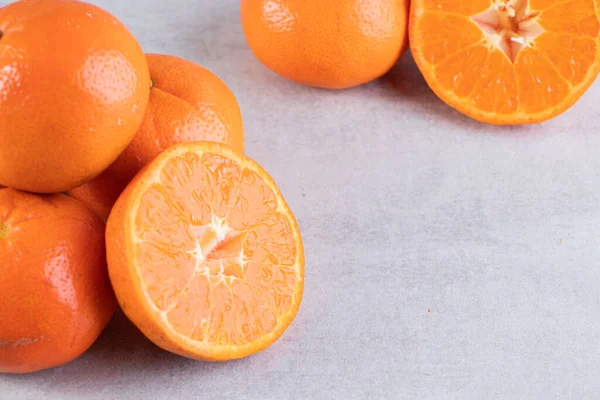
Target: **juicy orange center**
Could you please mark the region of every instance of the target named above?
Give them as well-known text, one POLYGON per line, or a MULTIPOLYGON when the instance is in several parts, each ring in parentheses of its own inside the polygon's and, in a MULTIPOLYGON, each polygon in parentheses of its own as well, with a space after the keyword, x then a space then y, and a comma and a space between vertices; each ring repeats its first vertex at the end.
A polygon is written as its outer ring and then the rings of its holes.
POLYGON ((528 0, 495 0, 489 9, 472 17, 473 19, 487 36, 491 44, 502 50, 513 63, 516 61, 517 56, 522 49, 529 45, 544 31, 537 22, 538 12, 532 12, 528 6, 528 0))
POLYGON ((187 153, 170 160, 164 165, 157 181, 151 185, 142 197, 136 220, 136 251, 145 289, 154 306, 163 313, 170 326, 179 333, 199 342, 223 345, 243 345, 259 339, 275 330, 294 302, 300 278, 297 262, 297 249, 291 223, 279 205, 276 193, 256 170, 224 156, 210 153, 199 154, 187 153))
POLYGON ((196 271, 197 271, 213 278, 231 278, 244 279, 244 267, 246 263, 243 251, 243 241, 245 236, 245 232, 239 233, 228 227, 225 219, 221 219, 214 216, 209 224, 195 227, 193 228, 196 238, 196 248, 189 253, 196 259, 196 271))

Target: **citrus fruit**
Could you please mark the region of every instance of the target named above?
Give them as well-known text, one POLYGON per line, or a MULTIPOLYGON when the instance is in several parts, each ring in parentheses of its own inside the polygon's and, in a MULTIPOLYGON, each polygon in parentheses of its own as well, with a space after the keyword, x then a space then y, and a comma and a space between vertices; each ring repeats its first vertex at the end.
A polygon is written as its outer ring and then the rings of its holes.
POLYGON ((189 141, 213 141, 226 144, 240 152, 244 152, 244 138, 242 118, 239 106, 234 95, 224 82, 211 72, 204 68, 187 60, 171 56, 151 54, 147 56, 152 84, 150 99, 143 122, 133 141, 111 167, 96 179, 68 192, 68 194, 84 202, 106 220, 114 203, 125 187, 141 168, 157 156, 160 152, 177 143, 189 141))
POLYGON ((249 46, 258 59, 267 67, 287 79, 306 85, 332 89, 342 89, 366 83, 384 75, 401 57, 407 46, 408 0, 339 0, 333 1, 311 0, 241 0, 241 15, 244 32, 249 46))
POLYGON ((600 45, 599 26, 600 5, 595 0, 483 0, 469 1, 447 0, 413 0, 410 19, 410 39, 412 53, 429 86, 446 103, 474 119, 493 124, 520 124, 541 122, 562 113, 576 102, 597 77, 600 63, 600 45))
POLYGON ((221 361, 244 357, 264 349, 275 341, 291 323, 299 308, 303 292, 304 256, 302 241, 295 218, 271 177, 255 162, 224 145, 207 142, 180 143, 165 151, 143 169, 128 186, 116 203, 107 224, 107 253, 110 277, 118 300, 125 313, 149 339, 164 349, 191 358, 213 361, 221 361))
POLYGON ((0 372, 17 373, 31 372, 60 365, 75 359, 93 343, 110 320, 116 306, 107 271, 104 232, 104 224, 100 218, 80 202, 62 194, 38 195, 5 188, 0 191, 0 372))
POLYGON ((125 26, 109 13, 93 5, 73 0, 23 0, 0 8, 0 183, 9 187, 36 192, 61 192, 77 186, 99 174, 113 162, 131 141, 141 123, 148 98, 150 83, 146 59, 138 43, 125 26))

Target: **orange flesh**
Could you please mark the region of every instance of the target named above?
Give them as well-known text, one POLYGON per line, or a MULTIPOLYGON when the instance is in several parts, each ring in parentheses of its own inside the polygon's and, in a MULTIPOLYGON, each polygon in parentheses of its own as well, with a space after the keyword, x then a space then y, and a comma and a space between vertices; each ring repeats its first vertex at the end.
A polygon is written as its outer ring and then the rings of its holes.
POLYGON ((596 77, 598 70, 598 59, 599 25, 594 0, 569 0, 563 1, 545 0, 414 0, 411 43, 415 56, 430 85, 445 101, 466 113, 497 122, 505 118, 509 122, 535 122, 555 115, 554 108, 568 108, 564 103, 576 101, 570 95, 580 96, 596 77))
POLYGON ((269 184, 252 168, 236 160, 218 154, 186 152, 169 159, 158 169, 144 191, 137 208, 133 213, 135 265, 141 276, 142 288, 150 305, 162 315, 162 321, 178 334, 212 348, 216 346, 233 347, 248 345, 275 331, 281 323, 289 324, 290 310, 301 299, 302 277, 299 249, 289 215, 269 184))

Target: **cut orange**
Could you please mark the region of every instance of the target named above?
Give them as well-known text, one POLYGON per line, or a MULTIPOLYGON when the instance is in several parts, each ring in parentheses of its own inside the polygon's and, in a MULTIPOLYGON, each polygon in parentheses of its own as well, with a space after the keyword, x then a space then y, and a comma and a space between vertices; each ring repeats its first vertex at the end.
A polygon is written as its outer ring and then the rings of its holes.
POLYGON ((151 341, 164 349, 190 358, 213 361, 221 361, 244 357, 262 350, 277 340, 291 323, 299 308, 303 292, 304 272, 304 255, 302 241, 296 220, 272 178, 255 162, 224 145, 204 142, 178 144, 162 153, 136 176, 117 201, 109 218, 107 229, 107 251, 110 277, 119 302, 125 313, 151 341))
POLYGON ((446 103, 474 119, 493 124, 517 124, 541 122, 558 115, 573 105, 589 87, 598 75, 600 62, 600 26, 599 22, 600 2, 592 0, 412 0, 410 23, 410 41, 413 55, 429 86, 446 103))

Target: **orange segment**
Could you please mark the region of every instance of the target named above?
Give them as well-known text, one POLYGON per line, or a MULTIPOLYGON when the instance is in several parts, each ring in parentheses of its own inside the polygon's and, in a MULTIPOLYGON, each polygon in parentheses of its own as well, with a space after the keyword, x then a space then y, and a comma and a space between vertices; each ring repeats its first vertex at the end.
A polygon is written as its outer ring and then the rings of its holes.
POLYGON ((185 291, 181 292, 176 298, 166 317, 169 323, 174 330, 195 341, 203 342, 207 336, 208 318, 210 314, 211 307, 212 291, 210 279, 206 276, 198 275, 190 279, 185 291), (190 320, 194 321, 190 325, 190 320))
POLYGON ((595 61, 596 43, 593 39, 588 37, 563 34, 556 34, 548 32, 540 36, 537 40, 537 48, 540 53, 547 58, 550 63, 556 67, 563 78, 567 80, 572 85, 579 85, 586 77, 587 73, 593 65, 595 61))
POLYGON ((598 36, 599 28, 598 16, 594 4, 594 0, 572 0, 574 1, 557 2, 540 14, 538 21, 539 25, 547 31, 557 33, 568 33, 578 35, 583 35, 595 38, 598 36))
POLYGON ((483 45, 477 45, 464 49, 464 50, 449 57, 435 67, 435 74, 440 83, 445 89, 453 91, 457 96, 464 97, 468 96, 474 89, 473 75, 481 76, 483 69, 490 54, 487 48, 483 45))
POLYGON ((423 58, 430 64, 434 65, 440 62, 458 52, 476 44, 482 41, 484 37, 480 29, 471 21, 465 17, 426 12, 419 19, 417 24, 421 27, 419 30, 419 36, 414 39, 420 43, 423 58), (437 28, 434 30, 427 28, 433 26, 437 28), (456 40, 448 40, 448 37, 452 37, 456 40))
POLYGON ((538 113, 553 107, 562 102, 569 93, 569 84, 561 77, 556 68, 544 57, 538 52, 530 47, 522 51, 515 65, 515 69, 519 86, 520 103, 521 107, 525 112, 532 113, 538 113))
POLYGON ((245 170, 242 174, 239 186, 239 192, 234 203, 235 207, 231 211, 230 219, 232 228, 239 230, 245 230, 252 226, 258 225, 267 222, 267 220, 281 215, 276 212, 277 206, 277 199, 275 193, 270 189, 265 181, 258 175, 256 171, 245 170))
POLYGON ((468 2, 449 0, 413 0, 411 9, 410 30, 411 48, 415 59, 429 86, 446 103, 474 119, 493 124, 515 124, 540 122, 559 115, 573 105, 593 83, 600 69, 600 46, 599 12, 593 0, 548 1, 538 0, 491 0, 468 2))
POLYGON ((477 79, 472 93, 470 97, 471 104, 475 107, 486 112, 493 112, 500 114, 508 115, 517 111, 519 90, 518 91, 514 72, 510 65, 510 60, 499 50, 488 51, 489 55, 482 67, 477 79))
POLYGON ((276 340, 290 324, 298 311, 303 291, 304 257, 301 237, 293 215, 275 184, 265 171, 253 161, 223 145, 199 142, 176 145, 163 153, 136 177, 118 200, 109 219, 107 229, 109 271, 117 297, 124 311, 148 338, 164 349, 192 358, 207 360, 226 360, 243 357, 264 349, 276 340))

